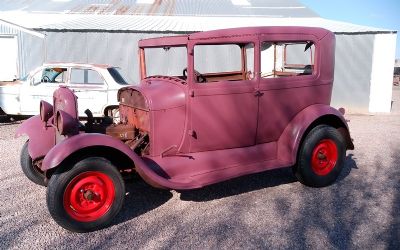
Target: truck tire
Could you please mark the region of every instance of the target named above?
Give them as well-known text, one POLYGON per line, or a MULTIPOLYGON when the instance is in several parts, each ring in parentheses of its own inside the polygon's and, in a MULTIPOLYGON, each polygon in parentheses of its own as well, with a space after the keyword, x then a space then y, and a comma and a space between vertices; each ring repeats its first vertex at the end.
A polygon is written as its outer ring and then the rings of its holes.
POLYGON ((319 125, 310 131, 305 138, 298 153, 297 163, 294 167, 294 174, 300 182, 308 186, 315 187, 324 187, 333 183, 339 175, 344 165, 346 153, 345 141, 341 135, 335 128, 325 125, 319 125))
POLYGON ((44 173, 36 166, 33 163, 32 159, 29 154, 28 149, 29 141, 30 140, 26 141, 21 150, 20 159, 20 164, 23 172, 27 178, 36 184, 43 186, 46 186, 44 173))
POLYGON ((75 232, 88 232, 100 229, 109 225, 122 208, 125 194, 125 186, 122 178, 118 170, 107 159, 96 157, 88 157, 74 164, 72 168, 66 170, 62 168, 57 169, 50 179, 47 190, 47 205, 50 213, 53 218, 59 225, 68 230, 75 232))

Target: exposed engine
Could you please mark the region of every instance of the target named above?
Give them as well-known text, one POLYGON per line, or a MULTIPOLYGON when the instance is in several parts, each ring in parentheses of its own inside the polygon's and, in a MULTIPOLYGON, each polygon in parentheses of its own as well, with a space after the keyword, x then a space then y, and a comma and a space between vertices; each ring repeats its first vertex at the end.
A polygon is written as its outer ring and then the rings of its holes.
POLYGON ((120 103, 119 108, 119 122, 116 124, 109 125, 106 129, 105 133, 122 141, 126 144, 133 150, 140 155, 145 155, 149 153, 149 130, 150 126, 149 121, 149 111, 146 104, 146 100, 141 93, 133 89, 125 89, 119 93, 118 99, 120 103))

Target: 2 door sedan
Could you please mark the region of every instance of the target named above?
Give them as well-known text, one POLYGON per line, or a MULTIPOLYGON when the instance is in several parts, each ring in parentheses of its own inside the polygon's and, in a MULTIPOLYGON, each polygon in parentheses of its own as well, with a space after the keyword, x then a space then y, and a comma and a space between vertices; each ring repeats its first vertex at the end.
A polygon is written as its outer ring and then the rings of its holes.
POLYGON ((90 64, 68 63, 52 63, 50 64, 45 64, 32 71, 25 77, 18 82, 3 84, 0 88, 0 108, 8 115, 33 115, 37 114, 40 101, 45 100, 51 103, 53 100, 53 93, 59 86, 66 86, 73 90, 82 105, 78 112, 80 117, 85 116, 85 110, 89 109, 95 117, 100 117, 106 112, 108 108, 119 104, 116 97, 118 89, 128 84, 121 74, 118 68, 107 65, 90 64))

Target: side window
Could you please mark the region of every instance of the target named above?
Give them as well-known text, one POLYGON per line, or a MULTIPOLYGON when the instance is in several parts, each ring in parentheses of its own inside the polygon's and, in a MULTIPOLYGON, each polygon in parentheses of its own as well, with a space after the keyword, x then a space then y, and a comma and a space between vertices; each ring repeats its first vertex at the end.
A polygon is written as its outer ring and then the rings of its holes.
POLYGON ((248 80, 254 77, 254 44, 217 44, 215 45, 196 45, 194 48, 194 59, 195 81, 202 83, 203 82, 214 82, 223 80, 228 81, 248 80), (245 62, 241 62, 244 58, 245 62))
POLYGON ((80 84, 92 84, 99 85, 104 84, 104 80, 103 79, 98 72, 95 71, 90 69, 76 69, 76 68, 71 70, 71 83, 80 84))
POLYGON ((65 68, 46 68, 42 70, 33 75, 32 80, 33 78, 32 83, 33 85, 37 85, 44 82, 51 83, 63 83, 65 78, 65 76, 67 69, 65 68))
POLYGON ((284 43, 286 42, 279 43, 263 42, 261 45, 261 77, 264 78, 291 77, 305 75, 312 75, 314 68, 315 45, 311 42, 303 41, 305 42, 292 42, 284 43))

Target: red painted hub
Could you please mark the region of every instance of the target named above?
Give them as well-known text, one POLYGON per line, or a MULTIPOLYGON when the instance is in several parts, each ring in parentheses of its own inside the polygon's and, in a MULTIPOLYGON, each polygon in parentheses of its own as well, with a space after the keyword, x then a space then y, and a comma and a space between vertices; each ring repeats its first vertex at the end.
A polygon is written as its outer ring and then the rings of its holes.
POLYGON ((65 211, 74 219, 81 222, 87 222, 94 221, 100 218, 108 212, 115 198, 115 191, 113 182, 110 177, 103 173, 94 171, 88 171, 80 174, 72 179, 69 184, 68 184, 64 193, 63 203, 65 211))
POLYGON ((336 145, 334 141, 330 139, 324 139, 317 143, 312 153, 311 163, 313 171, 318 175, 326 175, 330 173, 335 166, 338 158, 338 150, 336 145))

